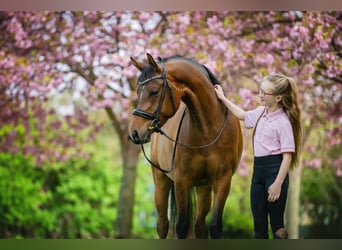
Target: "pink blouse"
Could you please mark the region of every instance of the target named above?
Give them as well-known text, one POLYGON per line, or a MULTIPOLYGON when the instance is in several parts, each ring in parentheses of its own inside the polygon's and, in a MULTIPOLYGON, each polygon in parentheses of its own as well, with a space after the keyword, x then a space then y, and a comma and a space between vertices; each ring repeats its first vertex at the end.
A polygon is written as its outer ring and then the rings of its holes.
MULTIPOLYGON (((295 145, 292 127, 288 117, 282 108, 272 113, 267 113, 267 107, 259 121, 255 132, 254 141, 254 156, 264 156, 269 155, 280 154, 286 152, 295 152, 295 145)), ((256 109, 249 111, 245 112, 245 124, 246 128, 254 128, 258 119, 266 107, 263 106, 256 109)))

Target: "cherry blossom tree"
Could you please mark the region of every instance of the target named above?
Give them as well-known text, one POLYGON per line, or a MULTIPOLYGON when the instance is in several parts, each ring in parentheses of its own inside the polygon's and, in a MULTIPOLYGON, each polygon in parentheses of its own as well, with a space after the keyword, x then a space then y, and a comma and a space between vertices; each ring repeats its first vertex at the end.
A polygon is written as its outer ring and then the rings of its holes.
MULTIPOLYGON (((136 169, 140 148, 127 141, 127 124, 131 107, 134 100, 133 90, 136 72, 129 68, 129 56, 137 52, 142 53, 145 49, 145 41, 153 27, 147 23, 146 27, 141 23, 146 19, 154 18, 154 13, 137 13, 65 12, 18 12, 8 13, 2 12, 0 16, 2 37, 1 42, 0 64, 1 76, 1 121, 0 125, 3 135, 0 142, 1 149, 14 153, 20 151, 24 153, 33 155, 37 160, 36 164, 40 165, 44 160, 65 160, 77 153, 80 149, 81 142, 77 141, 80 129, 90 129, 94 125, 89 122, 87 115, 93 108, 104 108, 112 125, 120 139, 123 158, 124 171, 118 211, 117 233, 118 237, 128 237, 130 233, 134 196, 136 169), (54 114, 59 112, 55 108, 46 106, 48 100, 61 95, 68 94, 72 109, 72 113, 64 117, 55 118, 54 114), (47 138, 47 131, 51 129, 61 130, 65 122, 68 125, 66 131, 53 138, 47 138), (66 155, 67 148, 72 154, 66 155)), ((98 127, 90 131, 90 139, 98 127)))
POLYGON ((30 31, 25 27, 26 21, 25 19, 22 24, 20 18, 29 18, 33 20, 39 20, 40 17, 33 15, 18 14, 17 16, 12 16, 1 12, 0 17, 2 40, 1 38, 0 65, 0 108, 0 126, 1 130, 0 145, 0 150, 5 152, 29 154, 35 157, 37 167, 43 163, 58 160, 64 161, 78 154, 81 149, 80 145, 90 139, 98 129, 98 125, 92 125, 87 121, 86 116, 82 110, 76 107, 72 116, 61 117, 53 115, 54 111, 52 107, 46 106, 52 89, 58 89, 64 85, 63 78, 59 71, 54 70, 54 66, 51 62, 46 63, 46 54, 38 48, 39 44, 32 36, 30 31), (52 129, 59 131, 59 136, 54 136, 48 132, 52 129), (81 131, 87 131, 89 136, 80 137, 81 131))

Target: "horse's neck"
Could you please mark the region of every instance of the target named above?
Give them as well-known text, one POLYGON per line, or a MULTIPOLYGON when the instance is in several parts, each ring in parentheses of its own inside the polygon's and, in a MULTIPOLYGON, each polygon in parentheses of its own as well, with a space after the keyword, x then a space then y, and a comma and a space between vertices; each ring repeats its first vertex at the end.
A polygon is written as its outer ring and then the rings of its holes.
POLYGON ((215 92, 209 79, 195 66, 188 62, 175 60, 175 61, 169 63, 168 68, 169 71, 175 80, 178 81, 178 86, 182 86, 182 101, 187 105, 189 114, 190 114, 192 125, 199 127, 207 127, 211 125, 211 124, 215 124, 222 119, 224 119, 225 110, 220 103, 216 96, 215 92))
POLYGON ((222 116, 224 119, 224 110, 220 104, 213 89, 212 89, 210 85, 204 84, 200 80, 197 82, 187 82, 187 86, 184 91, 183 102, 187 105, 188 111, 190 115, 191 121, 197 128, 206 127, 206 128, 212 124, 217 124, 217 121, 222 119, 222 116))

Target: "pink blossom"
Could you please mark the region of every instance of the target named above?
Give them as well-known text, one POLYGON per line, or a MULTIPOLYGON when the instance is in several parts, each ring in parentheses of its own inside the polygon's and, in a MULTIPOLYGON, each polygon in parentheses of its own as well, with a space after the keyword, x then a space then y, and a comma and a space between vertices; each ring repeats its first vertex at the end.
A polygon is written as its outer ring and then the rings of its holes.
POLYGON ((336 171, 336 175, 339 177, 342 177, 342 169, 340 168, 339 167, 336 171))
POLYGON ((308 166, 316 169, 320 168, 322 163, 321 159, 319 159, 315 158, 317 159, 308 160, 304 160, 304 164, 308 166))
POLYGON ((20 47, 26 49, 32 46, 32 41, 30 40, 20 40, 15 43, 19 46, 17 47, 20 47))
POLYGON ((267 54, 265 57, 265 63, 268 65, 272 65, 274 63, 274 59, 272 55, 271 54, 267 54))
POLYGON ((124 120, 128 120, 130 116, 128 112, 125 111, 121 113, 121 119, 124 120))
POLYGON ((335 160, 334 159, 333 166, 335 169, 336 175, 340 177, 342 176, 342 156, 339 156, 339 158, 335 160))
POLYGON ((316 148, 317 147, 311 145, 307 147, 306 150, 306 151, 310 153, 315 152, 316 148))
POLYGON ((98 108, 111 107, 113 107, 114 103, 113 100, 109 99, 103 99, 105 100, 96 101, 94 102, 94 106, 98 108))
POLYGON ((300 50, 296 49, 294 49, 292 53, 293 57, 296 59, 298 59, 302 57, 302 52, 300 50))
POLYGON ((250 175, 250 171, 248 167, 243 167, 242 168, 241 163, 237 170, 240 176, 244 177, 248 177, 250 175))
POLYGON ((123 109, 127 109, 130 105, 130 100, 126 98, 122 98, 120 104, 121 102, 121 106, 123 109))
POLYGON ((207 24, 209 29, 210 28, 212 30, 216 30, 220 28, 221 28, 221 24, 222 23, 218 22, 218 19, 216 15, 213 16, 207 19, 207 24))
MULTIPOLYGON (((342 40, 339 32, 342 26, 335 12, 223 12, 162 12, 166 19, 162 19, 157 12, 141 12, 120 11, 116 12, 82 12, 83 16, 68 12, 3 12, 6 21, 1 23, 3 49, 0 52, 0 85, 5 88, 4 93, 0 87, 0 123, 9 126, 20 123, 25 127, 25 146, 32 146, 22 150, 38 156, 42 152, 49 159, 61 159, 61 155, 55 156, 51 151, 60 147, 67 148, 76 141, 67 139, 72 136, 62 131, 53 140, 46 137, 46 128, 62 130, 66 127, 71 132, 75 133, 92 124, 82 114, 78 114, 79 107, 75 106, 74 116, 66 122, 54 123, 55 112, 50 110, 46 99, 50 91, 63 94, 69 91, 77 90, 88 105, 83 106, 84 110, 107 107, 115 107, 114 99, 122 105, 117 116, 125 123, 129 120, 130 109, 136 100, 134 85, 139 71, 131 65, 130 56, 146 59, 146 53, 163 57, 179 54, 197 59, 210 68, 224 84, 227 91, 238 93, 244 106, 255 106, 254 95, 245 90, 257 87, 255 82, 260 83, 264 75, 270 72, 283 72, 300 80, 298 87, 299 95, 306 98, 300 102, 303 106, 304 122, 311 126, 316 118, 333 125, 341 125, 340 107, 341 89, 334 79, 341 75, 341 61, 338 55, 342 40), (82 88, 75 87, 74 79, 80 77, 86 80, 82 88), (107 95, 107 83, 115 87, 115 94, 107 95), (36 134, 30 134, 35 123, 37 128, 44 130, 36 134), (123 94, 131 97, 122 103, 120 99, 123 94), (13 109, 3 108, 8 101, 13 109), (44 113, 40 112, 41 107, 48 109, 44 113), (50 149, 44 148, 40 145, 49 145, 50 149), (151 20, 156 22, 152 25, 147 25, 151 20), (39 145, 34 145, 34 141, 41 141, 39 145), (68 77, 71 71, 75 78, 68 77), (103 95, 110 98, 103 100, 103 95), (127 83, 133 83, 133 88, 127 83), (29 50, 32 45, 35 49, 29 50), (246 79, 246 84, 241 82, 246 79)), ((340 133, 330 131, 324 142, 332 146, 340 144, 340 133)), ((311 156, 306 162, 316 168, 321 164, 311 156)), ((17 143, 16 138, 9 138, 6 145, 17 143)), ((69 153, 64 157, 72 157, 69 153)))
POLYGON ((253 46, 255 44, 255 40, 250 39, 252 40, 247 40, 242 42, 241 47, 244 52, 248 53, 252 52, 253 46))
POLYGON ((128 78, 135 76, 135 70, 133 68, 125 67, 122 72, 122 74, 128 78))
POLYGON ((312 77, 311 76, 308 78, 303 80, 302 83, 306 85, 313 85, 315 83, 312 77))
POLYGON ((139 20, 144 23, 145 22, 147 22, 151 17, 150 13, 146 12, 141 12, 139 15, 139 20))

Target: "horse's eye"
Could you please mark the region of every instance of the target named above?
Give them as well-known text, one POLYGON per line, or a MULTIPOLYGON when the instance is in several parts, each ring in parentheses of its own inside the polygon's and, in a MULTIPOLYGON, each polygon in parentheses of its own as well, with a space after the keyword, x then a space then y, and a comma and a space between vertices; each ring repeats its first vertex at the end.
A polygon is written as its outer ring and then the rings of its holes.
POLYGON ((154 97, 158 94, 159 90, 151 90, 150 92, 150 96, 153 97, 154 97))

